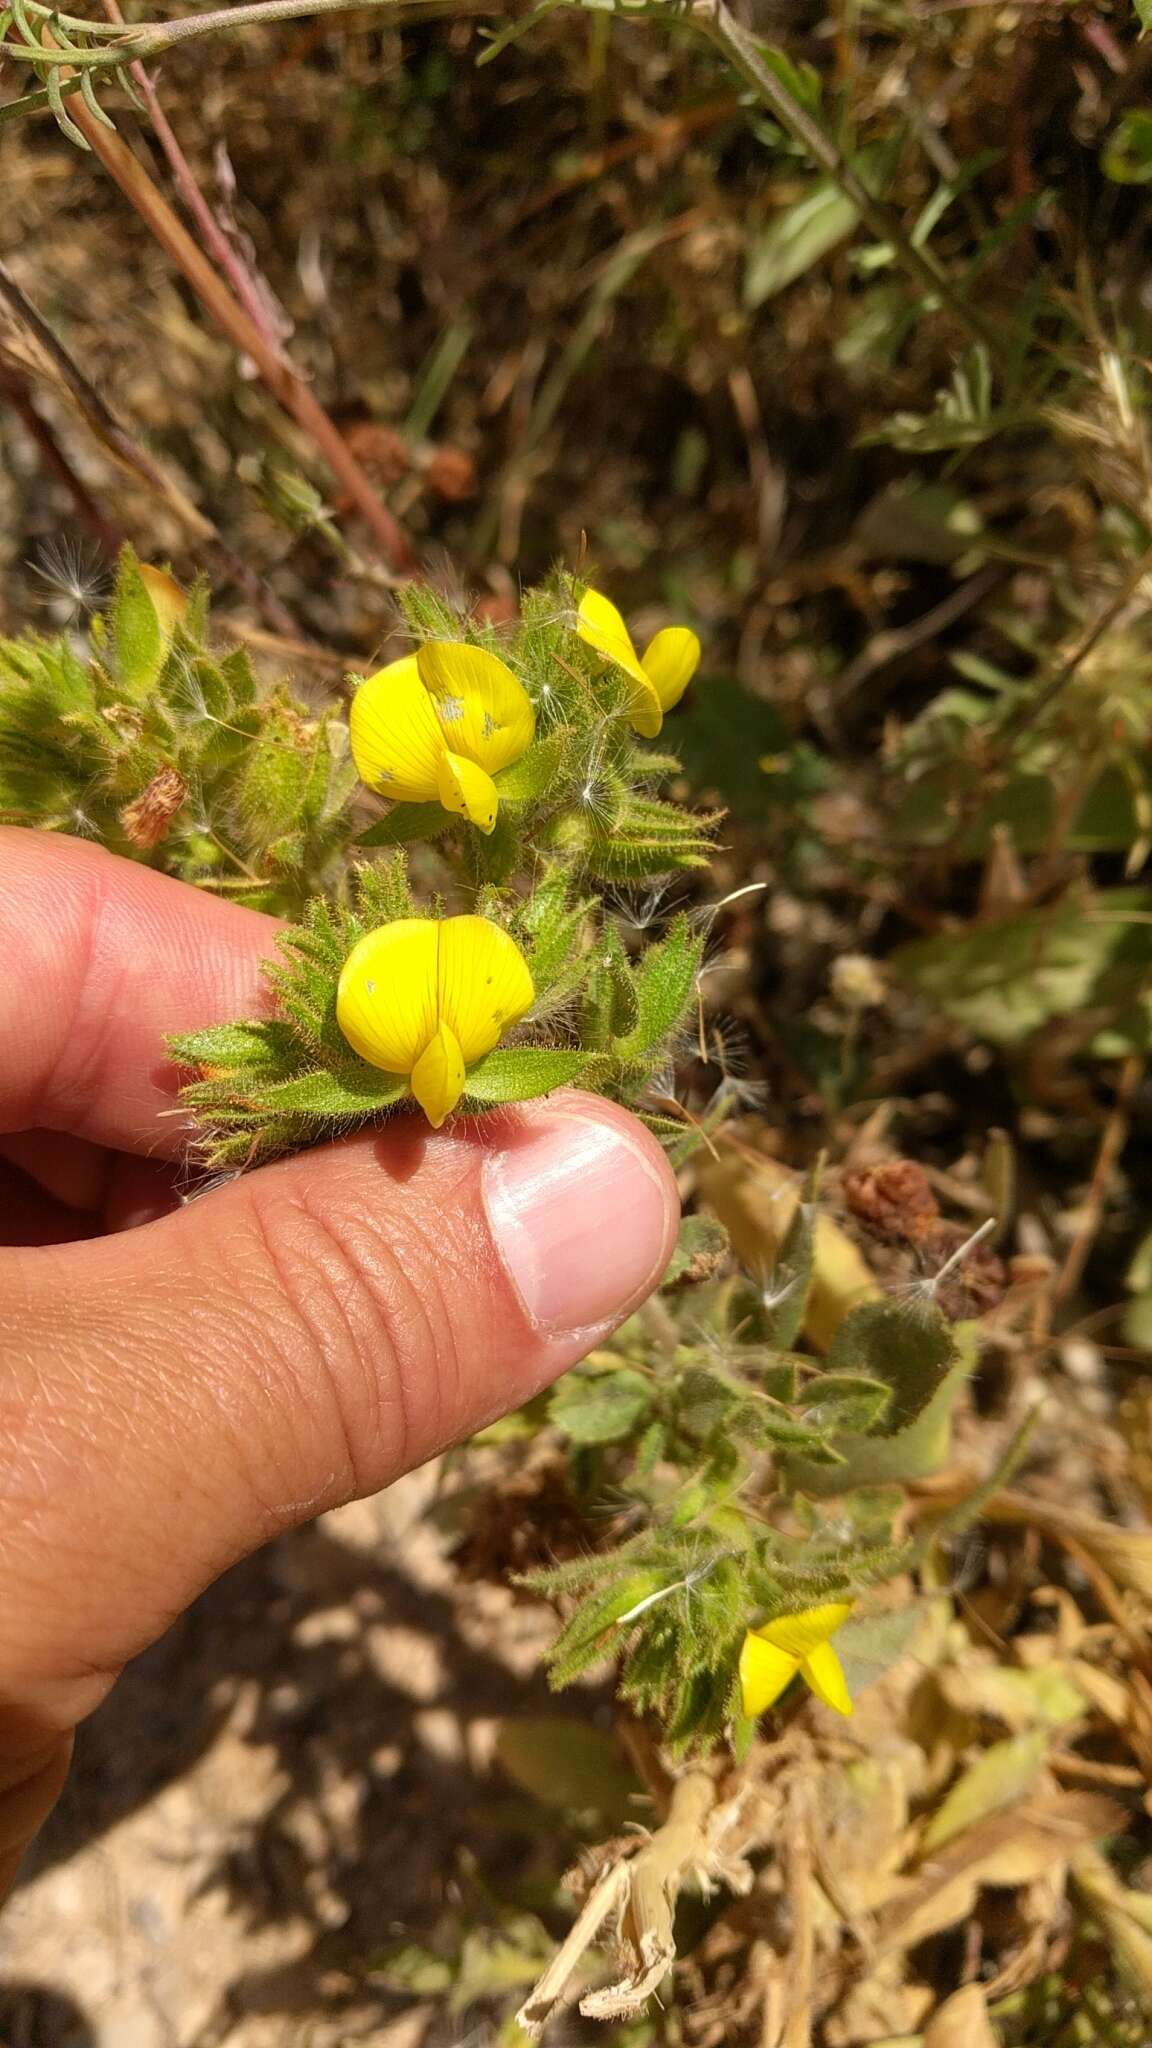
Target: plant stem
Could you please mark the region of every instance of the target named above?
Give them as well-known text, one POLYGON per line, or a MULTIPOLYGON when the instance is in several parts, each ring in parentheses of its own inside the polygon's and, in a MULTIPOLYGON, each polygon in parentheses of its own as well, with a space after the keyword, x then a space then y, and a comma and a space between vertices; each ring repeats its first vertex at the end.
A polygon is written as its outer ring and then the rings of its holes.
POLYGON ((889 244, 911 279, 947 306, 975 338, 999 355, 1000 339, 932 258, 912 241, 894 215, 869 189, 839 147, 764 60, 756 38, 733 17, 724 0, 699 0, 686 17, 690 25, 716 46, 788 132, 838 186, 876 237, 889 244))
MULTIPOLYGON (((0 39, 0 54, 31 64, 46 62, 73 67, 73 75, 60 81, 60 93, 72 97, 80 88, 80 67, 94 74, 114 71, 125 63, 150 60, 195 37, 233 28, 291 19, 381 11, 386 7, 397 13, 464 15, 498 11, 496 0, 398 0, 251 0, 251 4, 217 10, 171 22, 148 22, 125 27, 122 35, 92 50, 58 51, 0 39)), ((0 127, 28 113, 50 109, 49 91, 41 87, 0 105, 0 127)))
POLYGON ((268 342, 262 332, 196 244, 153 181, 121 138, 95 121, 85 106, 77 105, 76 119, 90 146, 161 245, 176 264, 221 330, 239 351, 251 358, 272 395, 308 434, 374 534, 385 557, 398 572, 407 575, 415 568, 415 557, 407 539, 392 513, 381 501, 339 431, 303 379, 268 342))
POLYGON ((171 22, 145 22, 133 25, 130 33, 135 46, 134 54, 144 56, 155 54, 198 36, 219 31, 271 22, 380 9, 400 5, 402 0, 248 0, 248 4, 213 10, 171 22), (142 40, 148 44, 147 49, 139 47, 142 40))
MULTIPOLYGON (((151 123, 171 170, 175 186, 198 231, 205 249, 232 287, 237 298, 277 355, 283 357, 282 339, 257 284, 222 228, 201 190, 161 104, 149 73, 141 61, 135 59, 129 67, 147 108, 151 123)), ((101 0, 105 12, 113 25, 126 26, 117 0, 101 0)))

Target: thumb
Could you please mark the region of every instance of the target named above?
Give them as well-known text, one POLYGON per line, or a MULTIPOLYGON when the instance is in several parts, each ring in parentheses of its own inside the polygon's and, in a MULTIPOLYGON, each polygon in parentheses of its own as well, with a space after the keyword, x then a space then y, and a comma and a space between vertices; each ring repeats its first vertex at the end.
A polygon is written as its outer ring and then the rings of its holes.
POLYGON ((121 1665, 227 1564, 280 1530, 386 1482, 536 1393, 633 1309, 656 1282, 672 1250, 677 1220, 676 1186, 657 1144, 625 1110, 573 1094, 436 1135, 415 1117, 252 1173, 147 1226, 102 1240, 0 1255, 0 1352, 14 1361, 0 1421, 0 1661, 7 1698, 64 1727, 92 1709, 121 1665))

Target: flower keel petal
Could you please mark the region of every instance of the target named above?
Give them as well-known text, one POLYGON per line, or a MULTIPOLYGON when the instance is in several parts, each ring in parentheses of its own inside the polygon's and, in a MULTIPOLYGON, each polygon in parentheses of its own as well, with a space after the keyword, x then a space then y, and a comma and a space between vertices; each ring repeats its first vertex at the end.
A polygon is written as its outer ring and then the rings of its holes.
POLYGON ((446 750, 440 760, 436 792, 443 808, 464 817, 486 835, 494 829, 498 811, 498 793, 490 775, 484 769, 465 757, 446 750))
POLYGON ((632 727, 641 737, 654 738, 659 735, 663 722, 663 712, 655 689, 646 682, 636 685, 628 715, 632 727))
POLYGON ((836 1652, 827 1642, 814 1648, 801 1665, 802 1676, 818 1699, 826 1706, 846 1717, 853 1713, 853 1705, 844 1672, 836 1652))
POLYGON ((442 1022, 412 1070, 411 1081, 412 1092, 434 1129, 439 1129, 447 1117, 460 1101, 465 1089, 465 1063, 459 1042, 449 1027, 442 1022))

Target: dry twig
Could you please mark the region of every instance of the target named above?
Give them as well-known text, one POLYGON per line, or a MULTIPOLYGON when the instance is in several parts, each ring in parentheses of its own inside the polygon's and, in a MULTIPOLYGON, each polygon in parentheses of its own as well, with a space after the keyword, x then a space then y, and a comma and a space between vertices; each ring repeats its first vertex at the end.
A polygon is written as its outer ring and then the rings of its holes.
POLYGON ((716 1781, 705 1768, 691 1769, 674 1785, 666 1823, 647 1839, 635 1855, 615 1862, 598 1881, 564 1943, 533 1989, 516 2021, 533 2038, 537 2038, 564 1997, 578 1966, 610 1916, 614 1915, 623 1968, 617 1981, 580 1998, 580 2013, 600 2020, 617 2020, 638 2014, 675 1961, 673 1925, 679 1891, 687 1878, 695 1874, 704 1882, 721 1877, 732 1889, 748 1889, 752 1874, 739 1859, 724 1855, 720 1843, 732 1820, 731 1806, 718 1806, 716 1781))

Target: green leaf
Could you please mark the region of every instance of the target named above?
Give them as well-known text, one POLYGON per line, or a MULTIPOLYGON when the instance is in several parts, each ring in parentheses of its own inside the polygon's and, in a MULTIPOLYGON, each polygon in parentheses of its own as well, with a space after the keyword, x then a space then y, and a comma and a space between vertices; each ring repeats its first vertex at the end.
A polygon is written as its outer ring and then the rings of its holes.
POLYGON ((1076 893, 1040 910, 947 933, 898 949, 891 961, 899 977, 935 1001, 952 1019, 977 1036, 1008 1047, 1022 1042, 1046 1022, 1092 1009, 1124 1008, 1139 996, 1152 963, 1152 890, 1120 888, 1086 896, 1076 893))
POLYGON ((678 915, 665 938, 647 950, 634 973, 638 1020, 633 1031, 617 1041, 615 1049, 622 1058, 646 1055, 680 1027, 694 991, 704 944, 685 914, 678 915))
POLYGON ((575 1443, 592 1444, 618 1441, 630 1435, 652 1404, 653 1392, 652 1383, 640 1374, 626 1368, 601 1374, 570 1375, 561 1385, 549 1406, 550 1420, 575 1443))
POLYGON ((858 219, 857 208, 831 179, 820 179, 801 200, 784 208, 764 231, 749 241, 743 303, 753 311, 809 270, 855 230, 858 219))
POLYGON ((588 1079, 595 1064, 595 1056, 582 1051, 527 1047, 507 1047, 494 1050, 468 1070, 465 1101, 486 1105, 515 1102, 535 1098, 581 1079, 588 1079))
POLYGON ((497 775, 495 781, 501 802, 523 802, 546 795, 554 785, 561 771, 567 749, 567 735, 555 733, 533 745, 524 756, 497 775))
MULTIPOLYGON (((997 827, 1008 827, 1017 854, 1038 853, 1050 843, 1059 822, 1063 847, 1075 852, 1127 851, 1142 835, 1141 815, 1152 805, 1152 782, 1146 761, 1133 762, 1131 776, 1114 765, 1104 768, 1067 821, 1060 816, 1060 796, 1050 775, 1022 771, 983 799, 978 774, 964 768, 952 743, 947 761, 929 769, 903 789, 893 823, 900 839, 924 847, 949 843, 954 858, 974 858, 987 854, 997 827), (962 833, 957 833, 957 812, 970 818, 962 833)), ((988 699, 949 690, 937 699, 936 708, 953 714, 969 727, 988 724, 994 710, 988 699)))
MULTIPOLYGON (((1152 110, 1145 108, 1131 108, 1123 115, 1101 152, 1101 167, 1108 178, 1121 184, 1141 184, 1152 181, 1152 110)), ((1137 10, 1145 31, 1152 22, 1152 0, 1137 0, 1137 10)))
POLYGON ((500 1721, 496 1734, 496 1757, 513 1783, 546 1806, 569 1812, 593 1812, 605 1817, 611 1825, 620 1825, 635 1814, 634 1801, 641 1788, 634 1774, 623 1761, 611 1735, 582 1721, 556 1716, 525 1716, 500 1721))
POLYGON ((926 1827, 920 1843, 923 1854, 941 1849, 945 1843, 990 1815, 1020 1801, 1030 1793, 1051 1749, 1051 1731, 1041 1728, 991 1745, 951 1788, 926 1827))
POLYGON ((345 1073, 320 1070, 283 1081, 260 1086, 260 1103, 274 1113, 300 1113, 319 1118, 367 1117, 393 1106, 409 1094, 409 1080, 365 1065, 362 1070, 349 1068, 345 1073))
POLYGON ((559 999, 578 982, 583 972, 584 937, 592 904, 585 898, 569 899, 569 877, 560 865, 545 870, 530 895, 525 898, 516 915, 513 930, 526 955, 538 998, 559 999))
POLYGON ((118 681, 127 694, 138 697, 150 689, 159 676, 164 665, 169 643, 151 596, 140 574, 137 556, 126 546, 122 552, 112 610, 112 628, 118 681))
POLYGON ((846 1435, 869 1435, 883 1418, 892 1398, 892 1388, 884 1382, 858 1373, 822 1373, 809 1380, 803 1387, 803 1406, 799 1419, 824 1433, 837 1438, 846 1435))
POLYGON ((890 1387, 893 1396, 885 1420, 885 1434, 895 1434, 919 1415, 956 1362, 957 1349, 952 1330, 936 1304, 930 1300, 904 1303, 889 1299, 861 1304, 850 1311, 838 1328, 826 1358, 828 1375, 863 1374, 890 1387))
POLYGON ((171 1035, 167 1042, 171 1056, 181 1064, 203 1068, 217 1068, 230 1072, 276 1070, 285 1059, 293 1057, 294 1044, 291 1034, 283 1024, 271 1021, 217 1025, 194 1032, 171 1035))
POLYGON ((403 845, 419 839, 435 839, 442 836, 458 821, 437 802, 423 803, 396 803, 385 817, 359 835, 355 842, 358 847, 366 848, 403 845))
POLYGON ((371 1959, 370 1966, 374 1979, 391 1991, 406 1994, 415 1999, 440 1997, 450 1990, 457 1974, 455 1965, 422 1946, 411 1944, 375 1954, 371 1959))
POLYGON ((794 1460, 789 1470, 796 1486, 818 1498, 860 1487, 910 1481, 936 1471, 948 1456, 954 1404, 976 1365, 978 1341, 975 1325, 961 1325, 954 1333, 933 1303, 902 1305, 888 1301, 861 1305, 843 1321, 828 1355, 829 1369, 853 1374, 867 1371, 870 1381, 884 1382, 893 1390, 882 1433, 831 1435, 827 1445, 841 1461, 835 1471, 807 1460, 794 1460))
POLYGON ((676 741, 685 774, 695 792, 722 799, 731 815, 762 833, 765 820, 792 813, 799 823, 812 796, 828 785, 832 777, 823 757, 807 742, 798 740, 778 709, 747 691, 733 676, 713 672, 676 714, 676 741))
POLYGON ((580 1038, 586 1046, 600 1051, 625 1043, 639 1022, 638 1000, 634 978, 617 931, 610 926, 600 932, 588 957, 588 974, 580 1022, 580 1038))
POLYGON ((810 64, 804 61, 797 63, 780 47, 759 40, 758 47, 760 57, 793 97, 810 112, 815 112, 821 103, 822 84, 819 72, 810 64))
POLYGON ((731 1416, 739 1401, 739 1395, 717 1375, 700 1368, 695 1368, 681 1374, 676 1396, 676 1419, 686 1436, 702 1441, 731 1416))

